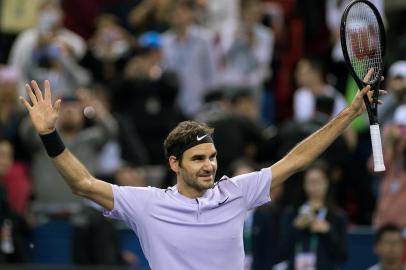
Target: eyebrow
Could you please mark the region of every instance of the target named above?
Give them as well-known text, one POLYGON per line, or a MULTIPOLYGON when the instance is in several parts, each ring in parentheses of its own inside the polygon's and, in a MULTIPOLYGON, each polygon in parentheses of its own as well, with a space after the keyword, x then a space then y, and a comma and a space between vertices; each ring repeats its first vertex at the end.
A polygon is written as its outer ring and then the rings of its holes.
MULTIPOLYGON (((207 155, 201 154, 198 154, 194 155, 190 158, 193 159, 199 159, 197 158, 201 159, 205 157, 207 155)), ((208 156, 211 157, 215 157, 217 155, 217 151, 216 151, 212 153, 208 156)))

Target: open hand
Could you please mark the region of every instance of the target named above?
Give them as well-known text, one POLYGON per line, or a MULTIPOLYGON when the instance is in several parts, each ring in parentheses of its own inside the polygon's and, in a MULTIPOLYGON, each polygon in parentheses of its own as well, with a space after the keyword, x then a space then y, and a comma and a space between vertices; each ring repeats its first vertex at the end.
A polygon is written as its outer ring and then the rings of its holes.
POLYGON ((27 101, 24 97, 20 96, 20 100, 27 109, 29 113, 32 122, 37 132, 41 135, 49 134, 55 130, 55 126, 59 113, 61 102, 60 98, 52 105, 50 84, 48 80, 45 80, 45 86, 44 95, 42 95, 41 91, 36 81, 31 81, 31 86, 27 83, 25 87, 28 95, 31 101, 31 103, 27 101))

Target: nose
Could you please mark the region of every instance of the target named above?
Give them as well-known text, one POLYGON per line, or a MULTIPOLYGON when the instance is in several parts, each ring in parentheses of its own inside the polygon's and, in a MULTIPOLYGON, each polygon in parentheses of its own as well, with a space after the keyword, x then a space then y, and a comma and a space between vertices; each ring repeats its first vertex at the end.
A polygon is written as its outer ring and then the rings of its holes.
POLYGON ((203 169, 207 171, 213 171, 213 170, 215 166, 215 162, 209 159, 206 159, 203 166, 203 169))

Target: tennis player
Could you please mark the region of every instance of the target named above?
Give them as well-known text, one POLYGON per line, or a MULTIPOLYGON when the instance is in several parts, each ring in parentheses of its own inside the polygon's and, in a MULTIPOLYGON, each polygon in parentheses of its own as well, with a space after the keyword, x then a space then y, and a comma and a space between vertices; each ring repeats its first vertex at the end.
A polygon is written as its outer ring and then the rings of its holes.
POLYGON ((177 185, 165 189, 116 186, 95 178, 87 170, 64 145, 55 128, 61 104, 61 99, 52 104, 50 82, 45 80, 44 95, 36 82, 32 81, 26 88, 30 102, 20 96, 21 101, 27 109, 34 126, 39 134, 46 150, 73 193, 96 202, 105 208, 104 215, 122 220, 130 226, 138 236, 144 253, 152 270, 242 270, 244 260, 243 237, 243 223, 247 211, 270 201, 270 189, 281 184, 291 175, 303 169, 315 159, 343 132, 353 119, 364 111, 362 98, 370 89, 369 85, 360 91, 349 106, 342 111, 339 115, 299 144, 282 159, 271 166, 260 171, 231 178, 224 177, 216 183, 214 182, 217 166, 217 154, 212 135, 213 130, 204 124, 192 121, 181 122, 166 138, 164 145, 170 167, 177 177, 177 185))

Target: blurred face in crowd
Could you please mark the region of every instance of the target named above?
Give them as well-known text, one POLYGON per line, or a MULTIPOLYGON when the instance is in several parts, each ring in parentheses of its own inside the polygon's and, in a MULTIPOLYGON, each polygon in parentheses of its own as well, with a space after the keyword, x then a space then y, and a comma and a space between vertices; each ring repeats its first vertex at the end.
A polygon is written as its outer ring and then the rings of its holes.
POLYGON ((17 97, 17 92, 18 94, 17 87, 17 82, 1 82, 0 80, 0 106, 6 105, 17 105, 18 98, 17 97))
POLYGON ((375 246, 375 251, 378 256, 383 264, 388 265, 395 264, 399 264, 401 261, 403 250, 403 241, 401 233, 396 231, 388 231, 383 234, 378 242, 375 246))
POLYGON ((2 177, 5 175, 12 164, 13 160, 13 151, 12 146, 9 141, 5 140, 0 140, 0 177, 2 177))
POLYGON ((14 109, 17 108, 18 98, 18 76, 15 70, 5 67, 7 68, 1 68, 0 66, 0 109, 5 108, 9 109, 9 106, 13 106, 14 109))
POLYGON ((317 70, 315 70, 307 60, 303 59, 298 62, 295 75, 296 81, 298 85, 298 87, 307 87, 311 85, 313 83, 320 80, 320 75, 317 70))
POLYGON ((172 26, 176 29, 181 29, 186 27, 192 24, 194 18, 194 14, 193 10, 185 5, 179 4, 174 4, 176 5, 172 8, 171 15, 171 22, 172 26))
POLYGON ((325 173, 320 169, 317 168, 313 168, 306 171, 304 178, 304 189, 306 194, 309 199, 312 198, 317 199, 324 200, 326 196, 328 188, 328 179, 325 173))
POLYGON ((58 2, 54 0, 47 0, 41 7, 40 9, 38 25, 39 29, 44 32, 48 32, 56 30, 62 26, 63 24, 63 12, 58 2))
POLYGON ((246 26, 252 27, 254 25, 260 22, 262 17, 262 14, 261 1, 251 0, 244 4, 242 5, 241 12, 241 16, 242 20, 246 26))
POLYGON ((175 171, 178 177, 178 184, 183 187, 186 193, 202 195, 204 191, 212 187, 213 187, 217 168, 217 153, 213 143, 203 143, 188 149, 184 152, 181 159, 177 163, 177 168, 175 165, 175 171))
POLYGON ((388 84, 388 89, 389 89, 395 93, 401 93, 405 94, 406 92, 406 77, 401 76, 397 76, 393 78, 391 78, 389 79, 388 84))
POLYGON ((256 102, 254 97, 250 96, 245 96, 247 97, 242 97, 237 100, 233 105, 233 108, 236 112, 246 116, 253 119, 257 119, 259 117, 258 114, 258 110, 256 102))
POLYGON ((60 127, 65 131, 76 131, 82 128, 84 123, 83 109, 81 104, 77 101, 70 101, 66 102, 63 102, 60 110, 59 119, 60 127))

